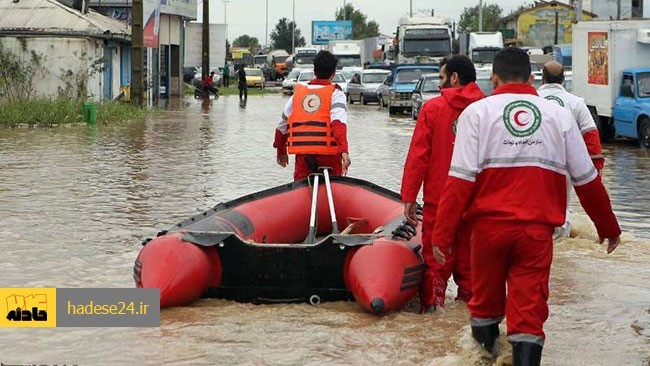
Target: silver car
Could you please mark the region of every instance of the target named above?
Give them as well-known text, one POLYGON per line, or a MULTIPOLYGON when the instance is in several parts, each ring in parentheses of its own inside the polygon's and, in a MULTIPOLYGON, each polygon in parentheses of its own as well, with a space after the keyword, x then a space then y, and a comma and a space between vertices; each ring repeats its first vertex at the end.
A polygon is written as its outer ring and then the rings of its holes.
POLYGON ((411 101, 412 103, 411 115, 413 119, 417 119, 423 105, 429 100, 440 95, 441 93, 439 87, 439 73, 433 74, 425 74, 421 76, 414 90, 411 101))
POLYGON ((348 103, 352 104, 357 101, 364 105, 370 102, 379 102, 378 93, 378 88, 385 80, 388 75, 390 75, 390 71, 378 69, 368 69, 362 71, 354 76, 348 83, 347 93, 348 99, 348 103))

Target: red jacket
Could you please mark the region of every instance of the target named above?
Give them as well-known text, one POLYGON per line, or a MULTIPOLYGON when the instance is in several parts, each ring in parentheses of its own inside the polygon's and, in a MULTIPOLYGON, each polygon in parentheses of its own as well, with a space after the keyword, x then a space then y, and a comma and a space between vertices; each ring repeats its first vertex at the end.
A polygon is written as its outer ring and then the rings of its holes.
POLYGON ((437 205, 443 187, 447 179, 454 145, 457 118, 466 107, 472 103, 485 97, 480 88, 473 82, 461 88, 446 88, 442 90, 442 95, 425 103, 420 113, 413 135, 404 169, 401 190, 401 195, 404 202, 415 202, 421 186, 424 181, 424 202, 428 204, 437 205))

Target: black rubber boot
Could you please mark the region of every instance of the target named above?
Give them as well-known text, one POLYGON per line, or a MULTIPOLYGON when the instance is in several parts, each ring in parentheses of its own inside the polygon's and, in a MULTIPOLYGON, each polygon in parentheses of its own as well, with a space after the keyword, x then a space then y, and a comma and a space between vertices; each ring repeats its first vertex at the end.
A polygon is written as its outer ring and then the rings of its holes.
POLYGON ((539 366, 541 362, 541 358, 542 352, 543 347, 537 344, 526 342, 512 342, 513 352, 512 358, 513 362, 513 366, 539 366))
POLYGON ((485 326, 472 326, 472 335, 475 340, 485 348, 488 352, 492 353, 496 340, 499 335, 499 330, 498 323, 485 326))

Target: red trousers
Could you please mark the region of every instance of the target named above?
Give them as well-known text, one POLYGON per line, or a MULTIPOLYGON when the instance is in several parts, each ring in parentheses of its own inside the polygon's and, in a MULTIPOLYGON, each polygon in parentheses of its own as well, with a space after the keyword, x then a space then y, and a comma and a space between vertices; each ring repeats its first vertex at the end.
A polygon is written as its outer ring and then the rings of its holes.
POLYGON ((497 323, 505 316, 507 320, 508 337, 511 342, 524 341, 543 345, 544 338, 543 325, 549 315, 547 302, 549 293, 548 284, 553 252, 552 241, 553 227, 539 224, 522 224, 485 220, 472 221, 471 255, 473 296, 469 304, 472 325, 485 325, 497 323))
POLYGON ((421 306, 428 308, 434 305, 439 306, 444 306, 445 296, 448 281, 452 274, 455 282, 458 286, 458 291, 456 299, 468 302, 472 296, 471 285, 470 242, 471 231, 469 225, 465 222, 462 223, 456 234, 456 239, 452 248, 452 252, 446 256, 447 258, 445 265, 438 264, 433 255, 433 249, 431 241, 435 222, 437 207, 429 204, 425 203, 423 213, 423 226, 422 230, 423 246, 423 255, 427 268, 421 288, 420 293, 421 306))
POLYGON ((307 178, 310 174, 318 172, 318 168, 323 167, 328 167, 332 168, 330 175, 334 175, 339 176, 343 174, 342 169, 342 162, 341 157, 338 153, 337 155, 296 155, 295 160, 294 181, 298 181, 307 178))

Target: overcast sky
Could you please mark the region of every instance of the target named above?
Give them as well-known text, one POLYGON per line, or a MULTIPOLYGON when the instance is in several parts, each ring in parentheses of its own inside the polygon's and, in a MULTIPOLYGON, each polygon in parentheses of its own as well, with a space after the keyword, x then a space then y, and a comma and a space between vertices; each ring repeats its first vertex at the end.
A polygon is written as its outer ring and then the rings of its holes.
MULTIPOLYGON (((266 0, 231 0, 226 4, 221 0, 210 0, 210 23, 224 23, 224 5, 227 6, 228 37, 230 41, 241 35, 246 34, 258 38, 261 44, 265 44, 266 0)), ((396 28, 399 18, 403 16, 408 16, 409 10, 409 0, 345 0, 367 15, 369 20, 374 20, 379 22, 381 34, 392 35, 396 28)), ((311 39, 311 20, 333 20, 336 9, 343 6, 343 0, 295 0, 295 15, 297 25, 308 43, 311 39)), ((448 17, 457 21, 465 7, 478 5, 478 0, 412 0, 414 13, 420 9, 428 9, 435 8, 435 15, 448 17)), ((292 5, 294 0, 268 0, 269 6, 268 28, 270 33, 281 17, 292 18, 292 5)), ((501 0, 492 2, 500 4, 506 14, 520 5, 527 3, 532 3, 532 0, 501 0)), ((202 1, 199 0, 198 15, 200 22, 202 17, 202 1)), ((486 5, 492 1, 486 0, 486 5)))

